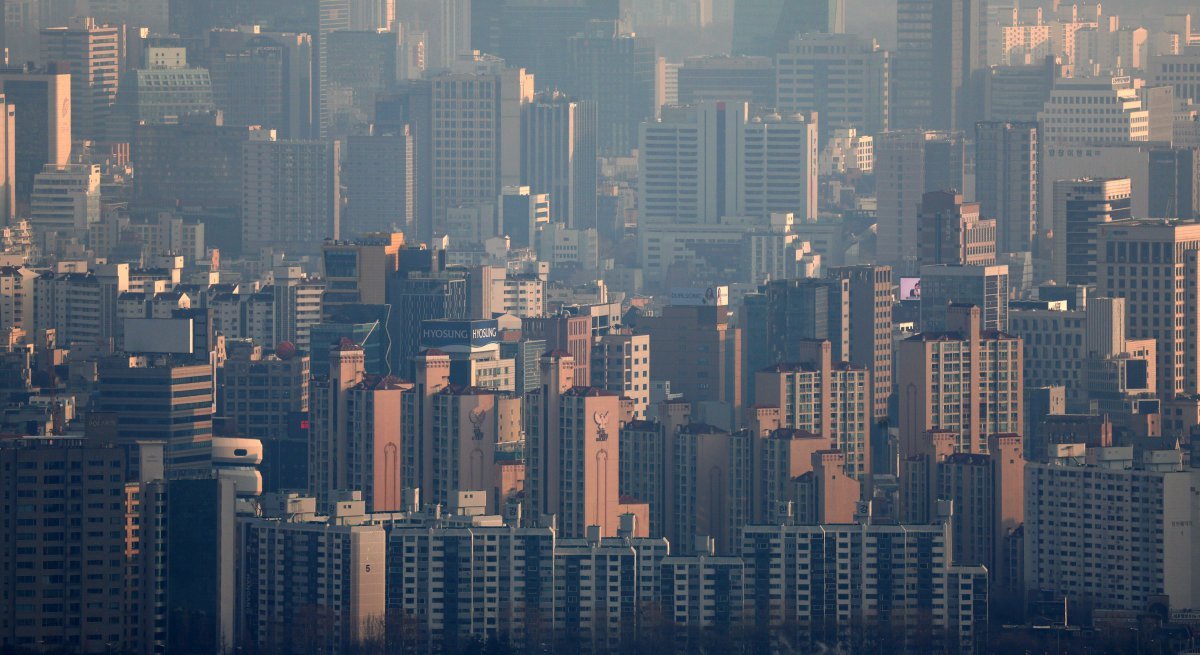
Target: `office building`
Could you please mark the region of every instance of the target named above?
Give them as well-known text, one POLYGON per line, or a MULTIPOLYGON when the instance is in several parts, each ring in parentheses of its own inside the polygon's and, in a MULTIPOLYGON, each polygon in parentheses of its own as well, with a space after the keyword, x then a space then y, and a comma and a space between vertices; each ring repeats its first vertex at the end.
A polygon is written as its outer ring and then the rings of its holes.
POLYGON ((770 57, 734 56, 694 56, 686 58, 676 71, 676 104, 687 105, 723 101, 741 103, 747 102, 756 107, 776 107, 774 60, 770 57))
POLYGON ((770 57, 787 50, 788 44, 797 34, 812 33, 844 33, 845 3, 841 0, 742 0, 735 3, 734 16, 733 53, 737 55, 756 55, 770 57))
POLYGON ((0 97, 0 217, 6 226, 14 224, 17 210, 16 193, 16 173, 17 169, 16 158, 16 114, 15 105, 10 104, 5 98, 0 97))
POLYGON ((509 248, 519 248, 536 247, 541 229, 551 223, 551 195, 546 193, 533 193, 530 186, 504 187, 499 200, 499 223, 500 233, 509 238, 509 248))
POLYGON ((863 482, 871 471, 869 438, 872 422, 871 375, 865 368, 834 360, 829 342, 822 340, 800 340, 797 357, 755 372, 755 407, 779 407, 779 427, 799 430, 819 436, 829 444, 828 448, 839 450, 845 456, 844 465, 847 474, 863 482))
POLYGON ((1129 77, 1098 78, 1060 78, 1055 81, 1050 95, 1038 117, 1042 130, 1043 141, 1049 145, 1076 146, 1149 140, 1149 112, 1143 105, 1129 77))
POLYGON ((413 359, 420 351, 420 332, 422 323, 427 320, 438 319, 461 319, 469 317, 468 283, 464 276, 447 274, 427 275, 410 274, 406 277, 396 277, 388 290, 388 302, 391 306, 391 314, 387 322, 392 339, 391 365, 398 375, 406 378, 413 359))
POLYGON ((1008 265, 974 266, 944 265, 931 265, 920 268, 921 295, 920 300, 920 329, 929 332, 946 330, 948 307, 953 304, 970 304, 980 308, 983 329, 1005 331, 1008 327, 1008 310, 1010 290, 1008 265))
MULTIPOLYGON (((550 213, 554 220, 574 229, 596 228, 597 178, 597 107, 594 101, 577 102, 555 93, 543 93, 523 108, 522 127, 521 179, 533 194, 549 194, 550 213)), ((505 230, 506 235, 515 240, 513 247, 530 241, 519 229, 515 235, 505 230)))
POLYGON ((522 328, 523 336, 544 341, 546 345, 546 352, 562 351, 571 354, 576 378, 580 383, 591 380, 591 352, 594 340, 590 318, 585 316, 561 316, 529 317, 522 320, 522 328))
POLYGON ((265 247, 285 249, 289 252, 314 252, 314 246, 329 238, 340 239, 341 195, 340 170, 340 149, 339 142, 278 140, 272 132, 256 131, 242 146, 242 248, 249 252, 265 247))
POLYGON ((71 117, 71 77, 63 66, 51 65, 44 71, 20 68, 0 69, 0 93, 4 94, 7 105, 19 116, 19 127, 15 131, 15 190, 18 207, 27 207, 33 188, 35 176, 47 165, 62 166, 68 164, 73 136, 71 117))
POLYGON ((639 223, 721 224, 729 217, 745 217, 763 222, 773 213, 792 213, 797 221, 808 222, 816 218, 818 157, 817 120, 811 115, 752 114, 747 103, 717 103, 665 108, 661 121, 640 126, 639 223))
POLYGON ((847 280, 849 284, 849 351, 842 358, 871 372, 872 416, 876 422, 886 419, 892 394, 893 368, 892 308, 893 304, 892 270, 889 266, 861 265, 830 269, 829 275, 833 278, 847 280))
POLYGON ((268 507, 263 516, 239 520, 238 565, 238 588, 239 641, 251 643, 264 650, 291 649, 340 655, 350 651, 361 642, 377 637, 385 606, 387 537, 383 525, 365 523, 363 501, 347 493, 348 498, 339 497, 328 517, 317 514, 313 498, 281 497, 277 507, 268 507))
POLYGON ((1200 217, 1200 149, 1183 147, 1157 147, 1149 150, 1147 201, 1147 217, 1178 218, 1186 220, 1194 220, 1200 217))
POLYGON ((1055 277, 1067 284, 1089 286, 1097 283, 1097 235, 1100 224, 1132 218, 1131 183, 1128 178, 1118 179, 1091 179, 1057 180, 1053 183, 1054 205, 1055 277))
POLYGON ((124 26, 99 25, 94 18, 73 18, 66 27, 50 27, 41 31, 42 62, 66 62, 71 76, 71 120, 74 139, 101 140, 105 137, 109 119, 116 101, 120 79, 125 63, 126 47, 124 26))
POLYGON ((875 140, 875 169, 877 189, 878 260, 882 263, 894 265, 903 273, 914 272, 916 256, 921 250, 919 236, 919 213, 923 194, 933 191, 964 191, 964 140, 961 135, 914 130, 885 133, 875 140))
POLYGON ((415 160, 412 136, 407 128, 397 133, 347 137, 345 144, 342 176, 346 189, 346 204, 342 228, 344 235, 355 237, 372 232, 389 232, 396 231, 415 236, 416 218, 415 160))
POLYGON ((129 596, 144 609, 128 617, 137 626, 129 632, 138 635, 144 645, 143 652, 157 648, 218 650, 232 648, 236 637, 237 541, 235 481, 214 475, 181 480, 145 480, 128 491, 135 514, 128 527, 138 560, 129 596))
POLYGON ((503 186, 519 184, 521 173, 521 117, 523 109, 533 99, 534 77, 521 69, 505 69, 503 62, 492 59, 479 59, 479 73, 447 73, 433 78, 433 142, 439 145, 433 153, 433 216, 436 227, 442 228, 450 209, 495 202, 503 186))
POLYGON ((740 413, 743 402, 742 382, 745 369, 743 362, 743 330, 731 324, 726 290, 720 290, 714 304, 704 305, 682 296, 663 308, 661 316, 641 318, 638 325, 639 330, 648 334, 653 345, 650 355, 651 380, 671 380, 673 390, 691 401, 720 403, 729 422, 722 421, 722 417, 710 415, 703 418, 711 424, 727 427, 733 425, 740 413))
POLYGON ((962 194, 949 191, 935 191, 923 194, 918 229, 922 265, 989 266, 996 262, 996 219, 981 218, 979 203, 963 201, 962 194))
POLYGON ((1125 298, 1128 313, 1127 336, 1133 339, 1153 339, 1157 341, 1157 389, 1160 396, 1191 395, 1200 392, 1195 359, 1198 344, 1196 331, 1188 326, 1193 324, 1194 304, 1185 299, 1200 281, 1197 277, 1195 261, 1200 244, 1200 224, 1143 219, 1103 224, 1098 228, 1096 252, 1096 293, 1103 297, 1125 298), (1155 286, 1162 291, 1146 291, 1155 286))
POLYGON ((124 116, 132 127, 144 122, 152 124, 173 122, 189 114, 215 111, 211 77, 208 69, 188 65, 184 48, 152 47, 148 49, 149 65, 145 68, 134 69, 127 74, 122 84, 124 90, 121 94, 124 116))
POLYGON ((892 63, 891 124, 896 129, 967 130, 982 115, 980 106, 981 94, 979 88, 986 63, 985 5, 975 0, 901 0, 897 6, 897 44, 892 63))
POLYGON ((96 165, 78 164, 70 164, 63 166, 48 166, 36 175, 30 202, 30 223, 35 233, 60 232, 64 236, 86 234, 89 227, 101 220, 100 166, 96 165))
POLYGON ((259 126, 264 129, 274 130, 284 139, 315 139, 313 67, 313 38, 307 33, 264 32, 255 27, 233 29, 218 29, 208 33, 208 67, 212 83, 214 104, 222 113, 225 126, 259 126))
POLYGON ((921 442, 931 430, 949 431, 955 435, 955 452, 980 454, 988 452, 987 437, 998 434, 1017 434, 1023 427, 1022 339, 984 326, 978 306, 955 304, 947 309, 945 331, 924 331, 899 343, 896 357, 901 457, 921 451, 921 442))
POLYGON ((1192 552, 1197 537, 1194 524, 1184 518, 1195 513, 1195 499, 1190 490, 1196 483, 1196 470, 1183 468, 1184 453, 1175 450, 1146 451, 1136 458, 1132 448, 1095 448, 1078 445, 1058 448, 1079 457, 1059 456, 1046 463, 1030 463, 1026 471, 1024 547, 1025 557, 1025 585, 1032 592, 1048 594, 1056 600, 1065 596, 1098 609, 1137 609, 1165 601, 1171 609, 1195 605, 1200 583, 1192 552), (1091 502, 1098 496, 1104 503, 1091 502))
POLYGON ((619 21, 592 21, 583 32, 567 40, 567 82, 564 89, 572 98, 597 104, 597 141, 599 153, 604 156, 627 155, 637 147, 639 124, 657 116, 656 93, 656 71, 657 55, 653 40, 623 32, 619 21))
POLYGON ((860 134, 878 136, 889 129, 891 56, 872 39, 846 34, 805 33, 796 35, 790 42, 788 49, 775 57, 775 85, 776 105, 781 113, 804 113, 815 112, 819 115, 822 141, 826 141, 835 129, 853 128, 860 134))
POLYGON ((120 356, 101 362, 95 411, 110 418, 113 426, 111 436, 116 443, 131 449, 144 440, 165 442, 164 459, 165 473, 168 478, 179 478, 210 470, 211 463, 212 418, 214 406, 214 383, 213 368, 207 364, 188 364, 174 363, 167 359, 156 361, 143 357, 120 356))
POLYGON ((975 128, 975 193, 982 217, 996 220, 996 249, 997 253, 1033 252, 1036 236, 1050 226, 1040 225, 1038 208, 1040 169, 1039 129, 1036 123, 979 122, 975 128))
POLYGON ((408 80, 398 85, 394 93, 377 96, 375 111, 376 130, 380 133, 401 133, 406 127, 412 138, 415 197, 413 202, 415 219, 415 239, 425 243, 433 238, 433 192, 432 175, 433 147, 432 82, 425 80, 408 80))
POLYGON ((1056 79, 1061 72, 1061 65, 1052 57, 1048 57, 1042 62, 1030 65, 992 66, 983 72, 983 117, 985 121, 1002 122, 1036 122, 1048 99, 1056 79))

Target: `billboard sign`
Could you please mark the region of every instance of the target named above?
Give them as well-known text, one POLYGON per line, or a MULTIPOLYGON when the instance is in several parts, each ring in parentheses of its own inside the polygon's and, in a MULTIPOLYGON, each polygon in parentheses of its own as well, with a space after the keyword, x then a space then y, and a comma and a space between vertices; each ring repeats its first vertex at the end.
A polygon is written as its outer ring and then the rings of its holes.
POLYGON ((165 319, 127 318, 124 324, 124 351, 131 353, 174 354, 191 354, 195 353, 193 319, 181 319, 175 318, 165 319))
POLYGON ((914 300, 920 300, 921 296, 921 278, 917 277, 901 277, 900 282, 899 301, 914 300))
POLYGON ((724 286, 715 286, 713 287, 678 288, 671 289, 669 300, 670 306, 727 306, 729 298, 728 287, 724 286))
POLYGON ((489 345, 498 341, 499 335, 498 321, 494 319, 484 320, 451 320, 435 319, 422 322, 420 344, 421 348, 480 347, 489 345))

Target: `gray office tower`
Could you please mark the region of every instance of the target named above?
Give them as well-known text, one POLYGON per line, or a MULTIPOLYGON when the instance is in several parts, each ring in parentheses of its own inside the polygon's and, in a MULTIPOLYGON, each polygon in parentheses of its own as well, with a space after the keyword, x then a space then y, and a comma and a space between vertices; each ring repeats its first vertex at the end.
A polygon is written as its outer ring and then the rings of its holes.
POLYGON ((948 130, 967 129, 982 115, 982 88, 987 59, 985 10, 983 0, 899 0, 897 6, 897 46, 892 62, 892 125, 894 129, 917 128, 948 130))
POLYGON ((788 49, 789 42, 799 34, 819 32, 824 33, 844 33, 844 0, 737 0, 734 11, 733 54, 738 55, 757 55, 771 57, 788 49))
POLYGON ((1039 158, 1038 125, 1034 122, 981 122, 976 124, 976 199, 980 204, 981 217, 997 219, 996 249, 998 253, 1024 252, 1033 250, 1034 239, 1039 228, 1039 158))
POLYGON ((540 94, 534 102, 523 107, 522 126, 522 179, 534 194, 549 194, 553 221, 567 223, 570 228, 581 229, 596 227, 597 180, 597 116, 596 103, 590 101, 576 102, 559 93, 540 94))

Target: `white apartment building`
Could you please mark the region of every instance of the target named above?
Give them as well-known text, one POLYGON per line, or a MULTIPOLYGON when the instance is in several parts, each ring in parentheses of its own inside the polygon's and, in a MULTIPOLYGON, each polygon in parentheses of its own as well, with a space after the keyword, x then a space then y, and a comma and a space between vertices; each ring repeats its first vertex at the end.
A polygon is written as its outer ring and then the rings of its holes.
POLYGON ((1030 463, 1025 473, 1025 584, 1030 592, 1046 592, 1100 609, 1145 611, 1158 595, 1168 595, 1171 609, 1195 609, 1200 601, 1200 570, 1194 552, 1200 526, 1194 519, 1199 508, 1194 490, 1200 482, 1200 471, 1183 468, 1183 453, 1176 451, 1146 451, 1146 460, 1134 463, 1131 448, 1098 448, 1085 450, 1083 457, 1063 457, 1048 463, 1030 463))
POLYGON ((30 222, 35 232, 42 233, 50 231, 71 232, 85 232, 89 226, 101 220, 100 170, 98 165, 72 164, 61 166, 47 164, 42 171, 35 176, 33 191, 30 202, 30 222))

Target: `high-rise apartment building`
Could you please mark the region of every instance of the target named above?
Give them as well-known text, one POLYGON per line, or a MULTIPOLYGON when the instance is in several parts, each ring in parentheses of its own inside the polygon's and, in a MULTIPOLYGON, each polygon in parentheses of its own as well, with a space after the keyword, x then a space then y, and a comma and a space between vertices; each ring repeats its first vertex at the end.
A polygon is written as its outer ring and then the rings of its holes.
POLYGON ((142 441, 165 442, 164 457, 165 472, 168 478, 184 477, 211 470, 212 419, 214 407, 214 379, 212 366, 205 364, 189 364, 135 357, 123 356, 103 361, 99 367, 98 398, 95 411, 110 416, 113 423, 111 438, 117 443, 132 450, 142 441))
POLYGON ((534 78, 522 69, 505 69, 502 60, 482 58, 472 62, 479 72, 446 73, 433 78, 433 143, 437 145, 433 153, 432 201, 435 232, 443 234, 446 215, 451 209, 495 202, 503 186, 521 183, 521 119, 523 107, 533 100, 534 78))
POLYGON ((919 220, 922 195, 931 191, 964 191, 964 139, 958 134, 912 130, 885 133, 875 140, 875 168, 878 208, 878 258, 881 263, 895 265, 903 273, 913 272, 920 249, 919 220))
POLYGON ((327 517, 317 515, 314 499, 282 496, 276 502, 284 507, 267 507, 263 516, 241 519, 238 528, 238 614, 241 618, 238 640, 266 650, 289 649, 343 655, 364 641, 378 637, 385 610, 387 537, 384 526, 365 522, 363 501, 354 494, 342 494, 327 517))
POLYGON ((523 108, 522 125, 523 140, 521 174, 522 183, 528 186, 533 194, 549 194, 551 217, 573 229, 596 228, 596 211, 598 177, 597 162, 597 107, 594 101, 573 101, 558 93, 541 94, 523 108))
POLYGON ((105 647, 134 650, 142 644, 134 636, 140 610, 152 611, 147 600, 132 600, 124 582, 135 565, 131 534, 133 526, 125 486, 127 469, 125 452, 118 448, 94 444, 79 438, 30 438, 0 440, 0 484, 5 490, 0 508, 9 521, 0 534, 0 557, 5 563, 0 575, 8 592, 0 596, 0 643, 27 649, 57 648, 82 651, 105 647))
POLYGON ((892 61, 891 124, 896 129, 923 128, 941 130, 966 130, 980 117, 982 72, 986 67, 985 5, 977 0, 901 0, 897 6, 897 45, 892 61))
POLYGON ((1039 130, 1036 123, 980 122, 975 127, 975 193, 982 217, 995 219, 997 224, 996 252, 1000 253, 1031 252, 1034 248, 1035 237, 1049 226, 1040 225, 1038 212, 1040 161, 1039 130))
POLYGON ((316 245, 329 238, 339 239, 341 210, 340 149, 339 142, 278 140, 273 132, 257 131, 242 146, 242 247, 250 252, 265 247, 281 248, 291 252, 313 252, 316 245))
POLYGON ((893 364, 892 308, 893 304, 892 270, 889 266, 861 265, 830 269, 829 276, 849 281, 849 352, 842 358, 871 371, 872 416, 876 422, 888 418, 888 407, 892 396, 893 364))
POLYGON ((749 526, 743 534, 741 554, 745 564, 745 585, 748 610, 760 623, 775 626, 795 624, 816 643, 825 643, 852 625, 878 626, 897 641, 918 650, 940 650, 939 643, 954 643, 956 648, 971 648, 985 638, 989 573, 984 567, 956 567, 951 560, 952 538, 949 513, 938 516, 936 524, 919 526, 873 523, 868 520, 853 524, 805 526, 797 525, 749 526), (771 589, 785 591, 772 599, 771 589))
POLYGON ((822 140, 828 138, 835 128, 853 128, 860 134, 876 136, 888 130, 890 105, 890 55, 873 40, 846 34, 807 33, 795 35, 787 50, 777 55, 775 63, 776 105, 781 113, 804 113, 815 112, 819 115, 822 140))
POLYGON ((814 33, 844 33, 845 5, 844 0, 741 0, 735 4, 734 17, 733 54, 754 55, 772 57, 787 50, 788 44, 797 34, 814 33))
POLYGON ((1132 218, 1131 180, 1127 178, 1108 179, 1091 179, 1057 180, 1053 182, 1054 212, 1055 277, 1066 284, 1089 286, 1097 283, 1097 235, 1100 224, 1132 218))
POLYGON ((1022 339, 983 326, 978 306, 954 305, 947 310, 945 331, 922 332, 899 343, 896 358, 899 408, 900 451, 902 457, 922 451, 921 441, 931 429, 948 431, 956 435, 955 451, 965 453, 988 453, 988 436, 999 434, 1018 434, 1023 428, 1022 339))
POLYGON ((573 359, 568 353, 549 353, 542 360, 543 385, 540 392, 526 396, 525 422, 527 467, 526 504, 532 517, 555 514, 559 530, 567 537, 584 536, 592 526, 598 526, 601 535, 617 535, 620 517, 619 464, 619 439, 623 418, 620 398, 617 394, 592 387, 576 385, 573 359))
POLYGON ((591 349, 591 362, 590 373, 592 386, 616 393, 633 401, 634 417, 645 418, 650 399, 650 337, 646 335, 613 333, 596 338, 591 349))
POLYGON ((845 456, 844 467, 848 474, 863 482, 871 471, 869 437, 873 420, 870 389, 871 375, 865 368, 833 360, 831 344, 824 340, 803 340, 798 342, 798 357, 756 372, 755 407, 778 407, 780 412, 780 427, 806 431, 827 440, 830 448, 841 451, 845 456))
POLYGON ((949 307, 954 304, 969 304, 980 308, 983 329, 1004 331, 1008 329, 1008 310, 1010 290, 1008 265, 973 266, 951 265, 931 265, 921 267, 920 329, 929 332, 946 330, 949 307))
POLYGON ((951 191, 933 191, 922 196, 918 229, 922 265, 948 265, 987 266, 996 262, 996 219, 981 218, 979 202, 964 202, 962 194, 951 191))
POLYGON ((1042 130, 1043 141, 1049 145, 1058 144, 1072 146, 1149 140, 1149 115, 1129 77, 1084 78, 1060 78, 1056 80, 1050 95, 1038 117, 1042 130))
POLYGON ((1196 484, 1197 470, 1183 467, 1184 454, 1176 450, 1146 451, 1137 459, 1129 448, 1076 448, 1091 464, 1081 464, 1083 458, 1059 457, 1048 463, 1029 463, 1026 472, 1024 545, 1025 553, 1024 581, 1028 590, 1073 599, 1100 609, 1146 607, 1164 597, 1171 608, 1195 605, 1200 591, 1200 577, 1193 554, 1197 537, 1195 524, 1184 518, 1196 512, 1196 498, 1190 491, 1196 484))
POLYGON ((766 114, 751 115, 748 104, 719 102, 690 107, 664 108, 662 121, 642 124, 640 135, 639 215, 643 222, 685 224, 720 224, 728 217, 742 216, 762 221, 775 212, 792 213, 799 222, 816 218, 818 158, 817 120, 815 116, 766 114))
POLYGON ((120 78, 125 66, 126 47, 124 26, 100 25, 94 18, 73 18, 66 27, 48 27, 41 31, 42 62, 64 62, 68 65, 71 77, 71 116, 73 139, 102 140, 106 134, 109 118, 116 101, 120 78))
POLYGON ((368 510, 373 512, 398 511, 401 507, 402 393, 410 386, 390 376, 370 376, 365 373, 365 361, 362 347, 346 341, 323 354, 330 362, 328 376, 312 380, 310 395, 311 425, 309 449, 309 488, 322 508, 332 508, 341 492, 360 491, 368 510))
POLYGON ((16 198, 16 172, 17 168, 16 159, 16 113, 15 106, 10 103, 0 94, 0 219, 6 225, 13 223, 16 216, 17 205, 16 198))
POLYGON ((15 189, 18 207, 27 207, 33 188, 34 178, 47 164, 62 166, 68 163, 73 135, 71 117, 71 75, 61 66, 55 64, 42 71, 20 68, 8 68, 0 70, 0 93, 4 94, 7 105, 18 115, 14 150, 15 154, 15 189))
POLYGON ((583 32, 567 40, 567 84, 564 88, 570 96, 582 101, 594 101, 597 105, 597 141, 600 154, 605 156, 626 155, 637 147, 639 124, 652 119, 659 113, 656 103, 656 80, 657 56, 654 40, 623 32, 619 20, 592 21, 583 32))
POLYGON ((672 500, 664 532, 679 554, 695 552, 698 537, 706 536, 712 539, 716 551, 723 554, 737 552, 737 537, 745 526, 752 522, 752 507, 754 466, 753 457, 756 435, 745 429, 731 432, 703 423, 695 423, 679 427, 670 438, 673 459, 670 466, 672 500))

